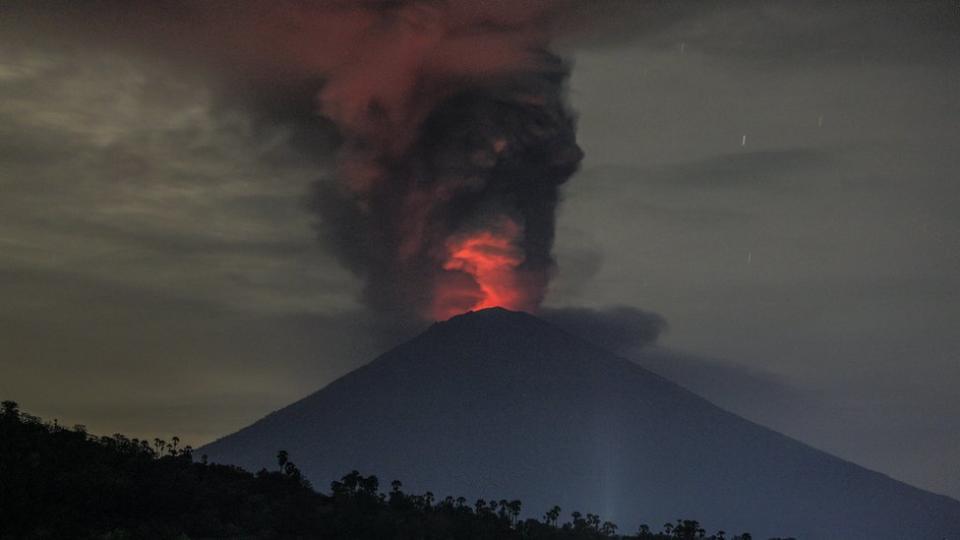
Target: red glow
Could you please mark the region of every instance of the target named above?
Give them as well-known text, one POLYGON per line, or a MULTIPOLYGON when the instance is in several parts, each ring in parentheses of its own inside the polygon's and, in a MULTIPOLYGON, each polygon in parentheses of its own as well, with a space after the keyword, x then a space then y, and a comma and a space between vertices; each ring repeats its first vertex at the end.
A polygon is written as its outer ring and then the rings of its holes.
POLYGON ((519 275, 518 268, 524 261, 525 257, 522 250, 517 244, 522 235, 521 227, 511 220, 504 219, 500 226, 450 238, 446 243, 447 255, 442 268, 448 272, 438 282, 432 312, 433 317, 438 320, 444 320, 461 313, 494 307, 501 307, 514 310, 531 310, 535 303, 519 275))

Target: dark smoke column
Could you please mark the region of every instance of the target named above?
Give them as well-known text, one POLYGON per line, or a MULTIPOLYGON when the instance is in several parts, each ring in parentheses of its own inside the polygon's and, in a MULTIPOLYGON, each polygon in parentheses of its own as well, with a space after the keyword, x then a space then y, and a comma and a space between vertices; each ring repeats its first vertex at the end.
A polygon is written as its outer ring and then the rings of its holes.
POLYGON ((320 113, 336 123, 344 137, 336 182, 322 184, 318 205, 321 233, 348 267, 365 280, 365 302, 379 313, 441 320, 468 310, 496 306, 533 312, 544 298, 553 265, 551 254, 560 186, 576 171, 582 154, 575 140, 575 121, 564 100, 567 65, 545 50, 553 2, 531 2, 523 7, 501 2, 445 2, 404 2, 377 9, 378 23, 358 46, 357 57, 332 72, 318 99, 320 113))

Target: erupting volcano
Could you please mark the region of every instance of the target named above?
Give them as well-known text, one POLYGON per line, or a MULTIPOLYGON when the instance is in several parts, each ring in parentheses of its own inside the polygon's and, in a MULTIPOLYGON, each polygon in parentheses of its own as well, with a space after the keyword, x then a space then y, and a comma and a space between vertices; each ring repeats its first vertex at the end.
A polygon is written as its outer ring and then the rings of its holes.
POLYGON ((524 252, 517 244, 522 235, 522 230, 516 223, 505 218, 499 227, 481 231, 458 238, 452 238, 447 241, 448 258, 443 264, 443 269, 450 274, 458 276, 466 275, 469 279, 453 279, 439 280, 434 295, 433 317, 439 320, 447 319, 462 312, 497 307, 528 311, 536 308, 539 297, 531 294, 530 287, 523 283, 518 269, 524 261, 524 252))
POLYGON ((554 262, 551 256, 558 189, 577 169, 582 154, 576 142, 574 117, 564 102, 567 64, 548 51, 550 22, 558 3, 537 1, 525 7, 465 2, 400 2, 376 9, 378 23, 357 54, 332 71, 318 96, 319 114, 335 123, 344 140, 335 177, 321 184, 316 204, 322 221, 319 229, 344 264, 365 281, 364 301, 377 313, 439 320, 467 311, 497 306, 534 312, 544 297, 554 262))

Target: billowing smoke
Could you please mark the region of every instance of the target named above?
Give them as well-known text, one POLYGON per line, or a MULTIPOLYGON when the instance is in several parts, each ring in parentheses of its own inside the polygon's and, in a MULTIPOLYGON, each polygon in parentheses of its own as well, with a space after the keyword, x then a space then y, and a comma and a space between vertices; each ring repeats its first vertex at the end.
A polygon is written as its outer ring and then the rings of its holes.
POLYGON ((444 319, 460 312, 494 306, 535 311, 545 295, 553 264, 551 252, 559 187, 575 172, 582 154, 575 140, 575 122, 563 99, 568 66, 546 50, 554 2, 393 2, 376 8, 380 22, 354 45, 358 51, 344 65, 330 71, 317 100, 320 114, 336 123, 345 140, 339 153, 336 181, 321 184, 316 207, 321 218, 319 230, 343 262, 365 281, 364 301, 378 313, 415 314, 427 319, 444 319))

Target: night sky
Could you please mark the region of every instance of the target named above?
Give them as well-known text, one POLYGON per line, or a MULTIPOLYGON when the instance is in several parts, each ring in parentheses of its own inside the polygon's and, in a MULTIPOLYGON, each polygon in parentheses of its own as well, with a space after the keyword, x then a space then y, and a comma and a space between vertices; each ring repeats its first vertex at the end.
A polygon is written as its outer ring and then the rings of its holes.
MULTIPOLYGON (((664 3, 597 17, 596 28, 558 41, 555 48, 573 62, 568 98, 578 115, 582 168, 563 189, 555 253, 559 268, 545 305, 602 308, 622 304, 661 314, 670 324, 656 347, 684 352, 663 369, 714 387, 711 398, 735 412, 822 449, 932 491, 960 498, 960 397, 960 187, 960 7, 953 1, 771 1, 664 3)), ((0 398, 17 400, 25 410, 99 433, 147 437, 176 435, 196 446, 238 429, 372 359, 391 344, 359 299, 361 285, 317 239, 317 218, 309 210, 313 183, 332 169, 327 149, 304 153, 298 128, 268 119, 246 105, 215 69, 203 69, 175 54, 151 54, 150 47, 116 46, 87 31, 63 32, 11 7, 0 6, 0 398)))

